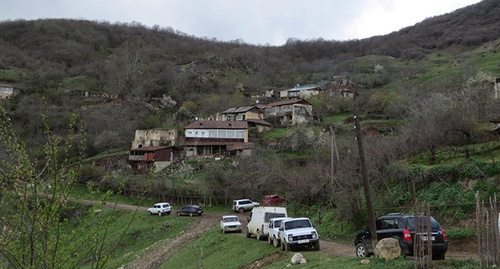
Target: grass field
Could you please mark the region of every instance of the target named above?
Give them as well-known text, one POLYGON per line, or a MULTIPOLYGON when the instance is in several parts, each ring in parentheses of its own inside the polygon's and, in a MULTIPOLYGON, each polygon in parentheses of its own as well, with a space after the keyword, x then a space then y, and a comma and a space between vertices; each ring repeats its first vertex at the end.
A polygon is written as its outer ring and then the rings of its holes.
POLYGON ((175 237, 187 228, 189 222, 189 218, 178 218, 171 216, 162 217, 154 216, 150 216, 142 212, 138 212, 115 210, 99 206, 93 206, 85 215, 78 219, 69 219, 63 226, 60 233, 64 235, 61 244, 63 251, 61 255, 61 259, 65 257, 68 259, 69 268, 90 268, 95 267, 95 254, 102 245, 102 258, 106 260, 104 268, 117 268, 134 260, 136 256, 144 252, 146 248, 163 239, 175 237))
POLYGON ((159 268, 181 268, 186 269, 191 268, 196 269, 200 268, 200 262, 206 268, 237 268, 279 251, 280 250, 264 242, 253 239, 248 239, 241 233, 221 234, 219 227, 215 227, 203 235, 197 240, 176 254, 159 268))

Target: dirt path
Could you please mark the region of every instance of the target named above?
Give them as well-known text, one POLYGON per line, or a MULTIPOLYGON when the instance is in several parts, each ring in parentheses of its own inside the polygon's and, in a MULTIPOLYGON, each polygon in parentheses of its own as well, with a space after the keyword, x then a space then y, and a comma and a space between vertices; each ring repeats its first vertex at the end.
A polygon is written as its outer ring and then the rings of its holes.
MULTIPOLYGON (((218 223, 222 215, 230 214, 222 212, 205 212, 202 217, 193 217, 193 220, 186 231, 174 238, 166 239, 156 243, 146 249, 140 257, 124 268, 157 268, 176 253, 195 240, 218 223)), ((476 247, 470 245, 471 241, 453 241, 449 243, 449 248, 446 255, 447 258, 458 259, 477 259, 476 247)), ((320 252, 335 257, 355 257, 355 250, 354 245, 330 241, 320 240, 320 252)), ((268 256, 241 268, 250 269, 260 268, 273 262, 283 258, 282 252, 268 256)), ((148 207, 140 207, 132 205, 113 203, 114 202, 103 204, 108 207, 141 212, 147 212, 148 207)), ((72 198, 70 200, 81 203, 88 204, 99 204, 101 202, 72 198)), ((249 215, 248 212, 244 214, 238 214, 244 228, 247 223, 246 219, 249 215)), ((263 241, 263 245, 268 243, 263 241)), ((240 236, 244 236, 243 232, 240 236)))
POLYGON ((205 213, 200 217, 193 217, 193 219, 187 230, 176 237, 163 240, 147 248, 139 258, 129 264, 125 268, 135 269, 136 268, 157 268, 177 252, 184 248, 190 243, 194 241, 218 223, 219 220, 223 213, 213 213, 205 213))

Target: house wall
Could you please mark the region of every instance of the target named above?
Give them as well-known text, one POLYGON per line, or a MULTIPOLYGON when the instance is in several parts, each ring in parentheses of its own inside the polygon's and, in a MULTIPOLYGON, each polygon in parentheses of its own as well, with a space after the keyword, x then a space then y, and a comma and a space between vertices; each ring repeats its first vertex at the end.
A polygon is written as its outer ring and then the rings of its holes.
POLYGON ((263 118, 263 114, 262 113, 258 113, 253 111, 249 111, 247 112, 246 113, 246 119, 261 119, 263 118))
POLYGON ((173 129, 169 130, 149 129, 151 130, 136 130, 135 135, 134 141, 132 143, 132 148, 137 148, 151 146, 162 146, 175 145, 177 140, 177 130, 173 129))
POLYGON ((9 99, 14 93, 14 89, 13 87, 5 86, 0 86, 0 99, 9 99))

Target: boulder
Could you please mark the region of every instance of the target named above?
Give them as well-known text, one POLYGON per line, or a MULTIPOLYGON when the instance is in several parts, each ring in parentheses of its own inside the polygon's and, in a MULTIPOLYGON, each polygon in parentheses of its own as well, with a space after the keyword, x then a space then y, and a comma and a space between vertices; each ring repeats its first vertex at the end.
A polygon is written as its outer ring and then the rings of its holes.
POLYGON ((379 258, 383 258, 386 260, 391 260, 395 259, 399 257, 401 253, 401 250, 400 245, 398 240, 393 238, 385 238, 381 240, 377 243, 377 244, 374 251, 375 256, 379 258))
POLYGON ((367 259, 363 259, 362 261, 361 259, 361 264, 369 264, 370 262, 371 261, 367 259))
POLYGON ((301 264, 303 259, 306 263, 306 261, 302 254, 301 253, 297 253, 293 255, 291 259, 291 263, 294 264, 301 264))

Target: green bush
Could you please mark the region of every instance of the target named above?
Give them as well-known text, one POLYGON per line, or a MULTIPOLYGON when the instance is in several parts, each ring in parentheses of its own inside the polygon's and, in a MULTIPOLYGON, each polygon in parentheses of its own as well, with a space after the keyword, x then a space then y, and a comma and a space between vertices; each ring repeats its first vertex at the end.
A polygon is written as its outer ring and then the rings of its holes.
POLYGON ((465 239, 473 237, 476 235, 476 229, 472 228, 462 228, 464 229, 447 230, 446 233, 449 239, 465 239))
POLYGON ((101 169, 92 165, 86 164, 88 165, 82 165, 80 175, 78 178, 78 183, 86 183, 89 181, 99 182, 102 178, 105 172, 101 169))
MULTIPOLYGON (((475 203, 475 193, 471 190, 465 190, 460 184, 453 182, 434 182, 429 187, 418 192, 417 197, 419 201, 426 202, 432 205, 449 205, 454 204, 475 203)), ((456 219, 462 219, 468 217, 471 210, 473 210, 473 207, 453 206, 447 207, 437 208, 433 210, 433 214, 445 217, 452 217, 456 219)))
POLYGON ((486 200, 486 202, 490 198, 495 196, 500 197, 500 177, 498 177, 488 180, 484 179, 479 181, 475 184, 473 188, 474 192, 479 191, 480 199, 482 200, 486 200))

